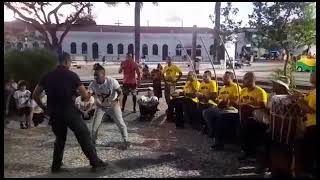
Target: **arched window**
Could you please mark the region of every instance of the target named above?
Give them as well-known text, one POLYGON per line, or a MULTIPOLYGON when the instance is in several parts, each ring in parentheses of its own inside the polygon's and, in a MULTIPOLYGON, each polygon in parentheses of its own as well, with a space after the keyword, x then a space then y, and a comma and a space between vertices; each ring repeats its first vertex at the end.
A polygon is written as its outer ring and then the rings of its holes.
POLYGON ((38 42, 34 42, 33 44, 33 48, 39 48, 39 43, 38 42))
POLYGON ((128 53, 132 55, 134 54, 134 45, 133 44, 129 44, 128 47, 128 53))
POLYGON ((142 49, 142 56, 148 55, 148 46, 145 44, 143 44, 142 49))
POLYGON ((77 52, 76 47, 76 43, 74 42, 71 43, 71 48, 70 53, 72 54, 76 54, 77 52))
POLYGON ((99 57, 98 44, 97 43, 93 43, 92 46, 92 53, 93 59, 98 59, 99 57))
POLYGON ((213 43, 210 47, 210 53, 209 51, 210 55, 213 55, 214 51, 214 46, 213 43))
POLYGON ((113 45, 112 44, 108 44, 107 47, 107 54, 113 54, 113 45))
POLYGON ((154 55, 158 55, 158 48, 157 44, 154 44, 152 47, 153 56, 154 55))
POLYGON ((176 47, 176 56, 181 56, 181 48, 182 48, 181 44, 178 44, 176 47))
POLYGON ((168 56, 168 45, 164 44, 162 48, 162 57, 164 61, 168 56))
POLYGON ((118 44, 118 54, 123 54, 124 50, 123 51, 124 47, 123 44, 118 44))
POLYGON ((197 45, 196 48, 196 56, 201 56, 201 45, 197 45))
POLYGON ((22 50, 23 48, 23 44, 20 42, 18 42, 17 47, 18 50, 22 50))
POLYGON ((82 45, 82 54, 87 54, 87 43, 83 42, 82 45))

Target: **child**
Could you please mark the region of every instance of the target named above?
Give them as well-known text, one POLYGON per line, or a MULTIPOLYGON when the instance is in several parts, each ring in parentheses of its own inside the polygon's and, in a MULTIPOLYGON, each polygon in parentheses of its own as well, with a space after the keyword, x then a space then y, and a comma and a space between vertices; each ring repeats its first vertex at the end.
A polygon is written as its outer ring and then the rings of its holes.
POLYGON ((26 83, 24 80, 20 80, 18 84, 18 90, 16 91, 15 92, 13 96, 15 98, 18 111, 18 114, 21 118, 20 124, 20 128, 23 129, 31 128, 31 106, 31 93, 30 91, 26 89, 26 83), (23 122, 23 118, 25 118, 25 127, 23 123, 23 122))
MULTIPOLYGON (((34 100, 32 100, 33 115, 32 120, 34 124, 34 127, 36 127, 44 121, 45 117, 44 111, 42 110, 34 100)), ((47 101, 47 94, 46 96, 45 92, 44 90, 41 94, 41 99, 42 103, 46 105, 47 101)))
POLYGON ((94 98, 89 92, 90 99, 85 100, 84 98, 80 96, 76 98, 75 103, 76 107, 78 108, 82 115, 83 120, 90 120, 93 115, 95 110, 94 109, 93 104, 94 106, 94 98))
POLYGON ((153 89, 152 87, 148 87, 147 95, 145 96, 141 96, 141 97, 138 101, 140 111, 141 115, 140 120, 148 119, 150 120, 154 115, 156 113, 158 104, 159 104, 158 99, 157 97, 153 95, 153 89))

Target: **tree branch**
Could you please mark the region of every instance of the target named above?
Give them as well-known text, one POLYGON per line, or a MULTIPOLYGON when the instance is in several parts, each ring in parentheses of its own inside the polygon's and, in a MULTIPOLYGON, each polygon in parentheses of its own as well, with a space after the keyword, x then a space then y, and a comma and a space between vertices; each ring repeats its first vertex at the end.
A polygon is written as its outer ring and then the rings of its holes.
POLYGON ((57 25, 59 25, 59 20, 57 16, 57 12, 62 6, 67 4, 71 4, 71 2, 61 2, 55 9, 48 13, 47 19, 48 18, 50 21, 50 17, 53 13, 54 14, 57 25))
MULTIPOLYGON (((45 23, 43 24, 47 24, 48 23, 48 19, 47 21, 46 17, 43 7, 45 4, 44 3, 40 3, 40 8, 44 18, 45 23)), ((51 23, 50 22, 50 24, 51 24, 51 23)))
POLYGON ((65 22, 66 23, 63 23, 66 28, 62 35, 61 36, 58 44, 60 45, 68 32, 71 28, 72 23, 76 21, 80 14, 84 9, 85 8, 90 6, 90 3, 88 3, 82 7, 81 8, 74 16, 73 19, 72 17, 70 21, 68 18, 67 18, 65 22))

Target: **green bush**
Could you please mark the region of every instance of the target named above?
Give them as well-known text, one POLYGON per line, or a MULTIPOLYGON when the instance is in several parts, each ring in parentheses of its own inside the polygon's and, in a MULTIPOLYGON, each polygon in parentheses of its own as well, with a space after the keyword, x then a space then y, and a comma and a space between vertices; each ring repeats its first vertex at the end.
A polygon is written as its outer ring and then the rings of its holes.
POLYGON ((19 51, 15 50, 11 51, 5 53, 4 60, 4 69, 5 67, 4 76, 5 79, 12 78, 17 81, 22 80, 26 80, 28 85, 28 89, 32 91, 43 76, 48 72, 52 70, 56 66, 57 62, 57 57, 51 52, 45 49, 29 49, 31 50, 19 51))

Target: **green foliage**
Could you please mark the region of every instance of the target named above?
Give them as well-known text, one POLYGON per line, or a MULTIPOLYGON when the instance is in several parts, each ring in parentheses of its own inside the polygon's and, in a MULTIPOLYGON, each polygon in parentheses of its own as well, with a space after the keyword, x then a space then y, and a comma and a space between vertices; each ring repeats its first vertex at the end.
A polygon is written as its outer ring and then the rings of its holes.
POLYGON ((295 78, 293 74, 296 70, 295 63, 292 61, 290 61, 287 68, 287 74, 285 75, 283 70, 282 69, 278 69, 274 70, 272 74, 271 75, 271 79, 276 80, 280 80, 281 78, 281 77, 285 76, 289 79, 290 83, 289 82, 289 87, 292 89, 296 88, 296 83, 295 78))
POLYGON ((242 21, 235 22, 233 19, 236 17, 239 11, 239 9, 237 8, 233 8, 231 2, 227 2, 227 6, 223 8, 221 8, 221 14, 224 20, 223 21, 220 26, 221 31, 221 35, 228 41, 232 40, 233 37, 231 35, 238 31, 242 23, 242 21))
POLYGON ((57 60, 56 56, 50 51, 43 49, 34 49, 32 50, 20 51, 14 50, 6 53, 4 57, 4 64, 5 70, 4 75, 5 79, 13 78, 17 81, 22 80, 27 80, 29 90, 33 90, 36 85, 43 76, 45 74, 51 70, 56 66, 57 60))

